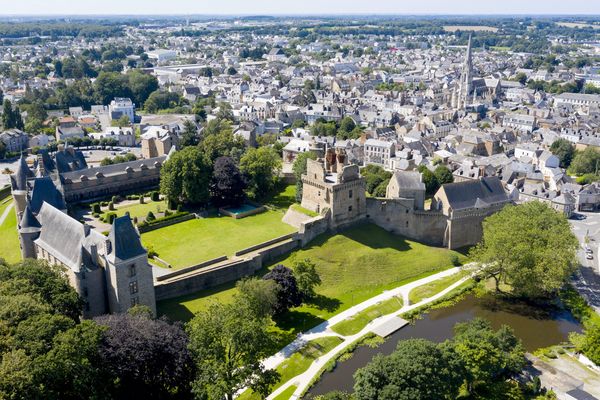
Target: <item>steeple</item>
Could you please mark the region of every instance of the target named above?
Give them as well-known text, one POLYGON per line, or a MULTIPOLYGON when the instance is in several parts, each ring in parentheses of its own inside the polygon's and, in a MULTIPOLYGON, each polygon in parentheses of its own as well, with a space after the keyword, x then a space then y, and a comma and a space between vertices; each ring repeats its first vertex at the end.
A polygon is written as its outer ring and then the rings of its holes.
POLYGON ((468 98, 471 93, 473 88, 472 81, 473 76, 472 71, 472 34, 469 34, 467 49, 459 83, 459 95, 457 107, 460 109, 464 108, 468 102, 468 98))

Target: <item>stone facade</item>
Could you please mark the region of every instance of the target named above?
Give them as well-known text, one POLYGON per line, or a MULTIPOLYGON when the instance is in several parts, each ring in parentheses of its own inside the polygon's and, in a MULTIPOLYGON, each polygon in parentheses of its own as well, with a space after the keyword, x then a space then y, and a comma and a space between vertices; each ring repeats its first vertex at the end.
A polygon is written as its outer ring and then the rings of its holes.
POLYGON ((330 228, 336 228, 350 224, 365 218, 366 210, 365 179, 360 176, 358 165, 345 165, 345 154, 342 150, 338 150, 337 155, 333 150, 329 149, 326 154, 324 161, 307 160, 307 173, 302 176, 303 188, 302 207, 323 215, 329 213, 330 228))

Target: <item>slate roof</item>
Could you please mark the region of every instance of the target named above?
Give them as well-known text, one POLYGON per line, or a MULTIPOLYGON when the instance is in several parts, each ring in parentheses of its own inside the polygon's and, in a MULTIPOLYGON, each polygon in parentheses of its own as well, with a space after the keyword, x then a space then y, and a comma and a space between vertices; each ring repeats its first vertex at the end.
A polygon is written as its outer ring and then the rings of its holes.
POLYGON ((82 152, 78 150, 73 150, 73 153, 69 149, 57 152, 55 156, 56 162, 56 167, 60 173, 79 170, 86 169, 87 165, 85 158, 82 152))
POLYGON ((38 214, 40 211, 44 202, 60 210, 67 209, 62 195, 55 185, 51 178, 47 176, 48 177, 35 178, 33 181, 33 187, 31 193, 31 199, 30 204, 31 210, 34 214, 38 214))
POLYGON ((28 233, 40 231, 41 225, 31 211, 29 205, 27 205, 23 213, 19 226, 19 232, 24 233, 28 233))
POLYGON ((19 163, 16 172, 11 176, 11 180, 13 188, 17 190, 27 190, 27 179, 34 177, 33 173, 29 168, 23 155, 21 155, 19 163))
POLYGON ((96 179, 99 173, 100 174, 105 177, 116 175, 123 174, 127 168, 132 168, 134 172, 143 168, 152 169, 156 168, 155 163, 162 165, 167 158, 167 156, 160 156, 160 157, 138 160, 122 163, 91 168, 75 171, 63 173, 61 176, 65 183, 81 181, 81 178, 84 177, 90 180, 96 179))
POLYGON ((421 173, 414 171, 394 171, 393 177, 396 181, 399 188, 404 189, 409 189, 426 190, 425 185, 422 181, 421 173))
POLYGON ((485 177, 479 180, 471 180, 462 182, 446 184, 440 189, 444 191, 451 208, 454 210, 458 210, 472 208, 486 204, 501 203, 505 203, 509 201, 501 182, 497 177, 485 177))
POLYGON ((80 271, 82 265, 92 266, 90 253, 89 251, 91 244, 100 247, 106 238, 102 235, 77 221, 49 204, 44 202, 38 214, 38 218, 42 225, 40 236, 35 242, 69 268, 76 272, 80 271))
POLYGON ((133 258, 145 254, 146 250, 142 246, 139 235, 133 225, 129 216, 127 215, 115 219, 108 238, 111 244, 111 248, 108 256, 110 260, 117 262, 133 258))

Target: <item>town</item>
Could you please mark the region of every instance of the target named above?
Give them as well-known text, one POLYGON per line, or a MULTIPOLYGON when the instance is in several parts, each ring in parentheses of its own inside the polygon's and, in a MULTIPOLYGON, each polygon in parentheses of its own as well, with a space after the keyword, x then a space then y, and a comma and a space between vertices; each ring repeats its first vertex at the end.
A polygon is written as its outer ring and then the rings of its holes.
POLYGON ((600 16, 548 16, 196 16, 0 17, 0 240, 0 399, 321 399, 600 399, 600 16))

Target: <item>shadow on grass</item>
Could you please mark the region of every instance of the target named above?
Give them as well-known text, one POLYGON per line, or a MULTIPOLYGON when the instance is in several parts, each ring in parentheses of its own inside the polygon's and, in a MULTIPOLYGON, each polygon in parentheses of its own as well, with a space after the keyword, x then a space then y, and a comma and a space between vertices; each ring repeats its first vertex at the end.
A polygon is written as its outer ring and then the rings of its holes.
POLYGON ((318 294, 311 299, 306 302, 307 305, 315 308, 319 310, 324 310, 330 313, 338 310, 342 303, 339 299, 329 297, 318 294))

